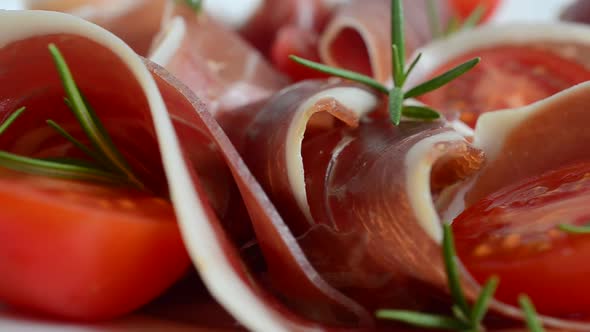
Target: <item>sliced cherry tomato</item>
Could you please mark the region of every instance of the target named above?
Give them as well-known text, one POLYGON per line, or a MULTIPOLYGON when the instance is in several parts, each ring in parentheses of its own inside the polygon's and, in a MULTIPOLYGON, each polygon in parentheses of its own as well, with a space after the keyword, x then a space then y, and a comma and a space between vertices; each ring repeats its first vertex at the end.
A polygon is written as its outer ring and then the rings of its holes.
POLYGON ((23 309, 75 320, 94 320, 111 318, 130 312, 159 295, 185 272, 190 262, 181 239, 171 204, 162 198, 157 198, 150 194, 132 189, 3 172, 0 176, 0 292, 0 302, 23 309))
POLYGON ((485 10, 484 14, 482 17, 482 22, 484 22, 490 18, 496 10, 500 2, 499 0, 451 0, 450 2, 453 9, 456 14, 462 19, 469 17, 478 6, 484 6, 485 10))
POLYGON ((590 72, 582 65, 562 57, 547 50, 523 46, 499 46, 493 48, 474 51, 462 56, 443 66, 433 73, 433 77, 444 72, 461 63, 475 57, 479 56, 483 59, 474 69, 445 86, 420 98, 423 102, 443 111, 447 117, 453 118, 458 117, 473 128, 480 114, 488 111, 523 106, 550 96, 574 85, 585 81, 590 80, 590 72))
POLYGON ((564 232, 557 227, 561 224, 581 225, 590 222, 590 162, 583 162, 563 167, 522 181, 488 196, 470 207, 454 220, 453 226, 458 255, 466 267, 478 281, 483 282, 492 275, 500 276, 497 298, 516 305, 516 297, 522 293, 529 294, 540 313, 555 315, 590 315, 590 284, 587 279, 590 274, 590 235, 576 235, 564 232))

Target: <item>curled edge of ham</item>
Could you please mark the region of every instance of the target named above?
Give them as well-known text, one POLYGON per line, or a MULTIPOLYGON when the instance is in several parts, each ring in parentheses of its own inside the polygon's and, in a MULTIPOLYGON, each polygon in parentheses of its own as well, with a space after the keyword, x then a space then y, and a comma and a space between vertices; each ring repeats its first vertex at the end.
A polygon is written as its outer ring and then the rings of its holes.
POLYGON ((205 284, 217 300, 237 319, 249 329, 260 331, 314 330, 313 324, 303 324, 277 308, 267 305, 263 301, 232 269, 231 263, 225 255, 212 226, 206 221, 208 217, 206 203, 192 184, 190 172, 185 161, 164 100, 152 75, 140 57, 121 40, 109 32, 95 25, 78 18, 61 13, 41 11, 14 11, 0 10, 0 47, 12 42, 42 35, 65 33, 84 37, 108 49, 126 65, 145 94, 157 134, 158 142, 172 200, 186 247, 205 284))
POLYGON ((365 90, 355 87, 336 86, 319 92, 313 95, 295 111, 295 115, 287 132, 285 154, 287 169, 287 176, 291 189, 299 207, 310 223, 313 220, 308 202, 305 181, 303 159, 301 153, 302 144, 305 132, 310 119, 314 113, 318 112, 316 105, 322 101, 330 99, 345 107, 345 111, 336 112, 331 114, 351 126, 356 126, 360 118, 367 114, 376 108, 379 101, 375 95, 365 90))

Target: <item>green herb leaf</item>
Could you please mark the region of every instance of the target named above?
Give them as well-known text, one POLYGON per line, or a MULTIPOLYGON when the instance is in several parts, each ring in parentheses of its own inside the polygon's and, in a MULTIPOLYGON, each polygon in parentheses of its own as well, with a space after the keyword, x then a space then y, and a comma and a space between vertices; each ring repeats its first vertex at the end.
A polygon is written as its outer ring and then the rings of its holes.
POLYGON ((368 86, 380 92, 384 93, 388 93, 389 89, 369 76, 364 75, 351 71, 332 67, 316 62, 298 57, 294 55, 290 55, 289 58, 294 61, 298 63, 321 72, 334 76, 339 77, 360 83, 368 86))
POLYGON ((392 45, 392 75, 394 82, 394 86, 397 87, 402 87, 404 83, 406 78, 403 71, 403 68, 397 59, 399 58, 399 53, 398 49, 396 45, 392 45))
POLYGON ((400 121, 401 117, 402 110, 404 97, 403 91, 398 87, 394 87, 389 93, 389 108, 391 121, 396 125, 398 125, 400 121))
POLYGON ((529 297, 523 294, 518 297, 518 301, 523 311, 527 325, 529 331, 534 332, 543 332, 544 330, 539 320, 535 309, 529 297))
POLYGON ((392 61, 397 61, 400 68, 405 68, 405 58, 406 54, 405 43, 404 22, 403 15, 403 6, 401 0, 392 0, 391 7, 391 32, 392 44, 396 47, 397 51, 397 59, 392 59, 392 61))
POLYGON ((486 283, 482 289, 472 309, 471 314, 471 320, 475 327, 479 327, 488 309, 488 305, 494 294, 497 288, 500 279, 496 276, 492 276, 486 283))
POLYGON ((4 133, 10 126, 26 109, 26 107, 22 107, 18 109, 7 118, 0 126, 0 134, 4 133))
POLYGON ((397 310, 379 310, 376 314, 377 318, 393 320, 424 328, 442 329, 451 330, 464 330, 469 328, 469 326, 462 322, 454 318, 441 315, 435 315, 409 311, 397 310))
POLYGON ((437 5, 436 0, 427 0, 427 11, 429 23, 429 25, 431 32, 432 36, 436 39, 440 37, 441 37, 441 26, 438 14, 438 9, 437 5))
POLYGON ((107 160, 111 163, 112 167, 129 179, 129 182, 133 184, 139 188, 143 188, 143 185, 135 176, 108 134, 92 109, 88 104, 78 88, 67 64, 60 51, 54 44, 50 44, 49 49, 55 63, 63 84, 66 95, 72 110, 84 131, 97 151, 107 160))
POLYGON ((440 114, 430 107, 422 106, 409 105, 403 107, 403 114, 405 117, 417 119, 428 120, 432 120, 440 118, 440 114))
POLYGON ((464 21, 461 27, 462 30, 470 29, 475 27, 481 20, 486 10, 486 6, 482 4, 479 4, 470 14, 464 21))
POLYGON ((444 263, 447 276, 449 289, 454 302, 466 317, 471 317, 471 313, 469 307, 462 290, 459 278, 459 275, 456 262, 456 252, 455 250, 452 229, 450 224, 444 224, 443 227, 444 232, 443 241, 443 251, 444 263))
POLYGON ((579 226, 567 224, 560 224, 556 227, 560 230, 568 233, 577 234, 590 234, 590 224, 588 225, 579 226))
POLYGON ((416 65, 421 58, 422 57, 422 53, 419 53, 415 58, 411 64, 410 65, 404 76, 404 82, 402 83, 405 83, 405 78, 406 80, 414 69, 416 65))
POLYGON ((411 89, 405 93, 405 98, 413 98, 424 94, 437 89, 447 84, 468 71, 474 67, 480 62, 480 58, 475 58, 461 64, 446 72, 442 74, 411 89))
POLYGON ((21 172, 37 175, 87 181, 108 183, 113 184, 123 184, 127 183, 127 179, 120 177, 108 172, 95 168, 46 160, 25 157, 0 150, 0 166, 6 168, 21 172))

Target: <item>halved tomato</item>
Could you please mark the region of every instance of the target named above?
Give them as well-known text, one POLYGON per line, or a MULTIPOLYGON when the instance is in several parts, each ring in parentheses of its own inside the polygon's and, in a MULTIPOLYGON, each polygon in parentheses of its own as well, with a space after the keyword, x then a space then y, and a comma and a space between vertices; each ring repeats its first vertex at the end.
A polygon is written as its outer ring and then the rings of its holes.
POLYGON ((470 207, 454 220, 453 226, 458 254, 462 262, 478 281, 482 282, 494 274, 500 277, 497 298, 516 305, 517 294, 525 293, 530 296, 541 313, 555 315, 590 315, 590 285, 586 277, 590 274, 590 235, 571 234, 560 230, 557 225, 564 224, 582 225, 590 222, 590 162, 581 162, 535 176, 510 186, 488 196, 470 207))
POLYGON ((458 116, 461 120, 473 128, 478 118, 482 113, 494 110, 523 106, 550 96, 574 85, 585 81, 590 80, 590 72, 582 65, 544 49, 535 48, 530 46, 510 46, 506 45, 472 51, 442 66, 433 73, 433 77, 442 73, 461 63, 478 56, 482 58, 481 62, 472 70, 444 87, 420 97, 421 101, 438 109, 451 118, 458 116))
POLYGON ((76 320, 94 320, 111 318, 130 312, 159 295, 186 271, 189 261, 175 221, 174 211, 168 201, 138 190, 35 176, 2 171, 0 175, 0 301, 19 308, 76 320))

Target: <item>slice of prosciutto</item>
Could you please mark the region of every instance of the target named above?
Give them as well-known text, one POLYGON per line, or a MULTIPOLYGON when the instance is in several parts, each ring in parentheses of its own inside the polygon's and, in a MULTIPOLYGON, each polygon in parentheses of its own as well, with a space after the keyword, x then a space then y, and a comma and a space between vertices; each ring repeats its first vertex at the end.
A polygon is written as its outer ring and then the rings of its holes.
POLYGON ((205 14, 196 14, 187 5, 170 2, 167 7, 162 31, 155 42, 149 58, 164 67, 201 96, 208 105, 209 110, 214 114, 228 110, 264 99, 287 84, 286 78, 279 73, 254 49, 238 36, 205 14))

